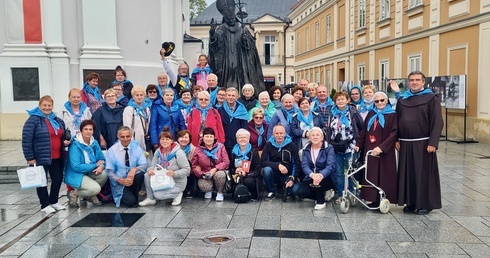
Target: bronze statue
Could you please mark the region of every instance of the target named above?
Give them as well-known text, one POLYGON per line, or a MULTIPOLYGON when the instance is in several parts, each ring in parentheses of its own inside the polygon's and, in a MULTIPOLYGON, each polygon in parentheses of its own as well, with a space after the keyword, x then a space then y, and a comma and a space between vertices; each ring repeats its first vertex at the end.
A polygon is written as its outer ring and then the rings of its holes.
POLYGON ((211 24, 209 42, 209 61, 212 72, 218 76, 219 87, 236 87, 241 93, 241 88, 248 83, 253 85, 256 93, 264 91, 265 87, 261 65, 254 38, 246 27, 237 20, 235 13, 235 4, 234 0, 218 0, 216 5, 218 10, 223 16, 223 23, 218 26, 212 19, 211 24))

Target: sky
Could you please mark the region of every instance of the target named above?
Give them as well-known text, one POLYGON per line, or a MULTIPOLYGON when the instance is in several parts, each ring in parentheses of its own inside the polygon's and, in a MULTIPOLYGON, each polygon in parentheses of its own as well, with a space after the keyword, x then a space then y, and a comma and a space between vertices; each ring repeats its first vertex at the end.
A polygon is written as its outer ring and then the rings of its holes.
POLYGON ((206 0, 207 6, 208 6, 217 0, 206 0))

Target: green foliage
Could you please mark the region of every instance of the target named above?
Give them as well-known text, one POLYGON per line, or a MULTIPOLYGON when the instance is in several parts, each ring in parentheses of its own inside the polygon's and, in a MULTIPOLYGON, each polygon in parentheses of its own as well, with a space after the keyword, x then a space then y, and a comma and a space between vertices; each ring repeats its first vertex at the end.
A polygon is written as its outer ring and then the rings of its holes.
POLYGON ((206 1, 204 0, 189 0, 190 14, 190 18, 191 20, 195 17, 199 15, 207 6, 206 1))
POLYGON ((333 87, 330 94, 330 98, 334 99, 333 98, 334 94, 335 96, 336 91, 333 87))

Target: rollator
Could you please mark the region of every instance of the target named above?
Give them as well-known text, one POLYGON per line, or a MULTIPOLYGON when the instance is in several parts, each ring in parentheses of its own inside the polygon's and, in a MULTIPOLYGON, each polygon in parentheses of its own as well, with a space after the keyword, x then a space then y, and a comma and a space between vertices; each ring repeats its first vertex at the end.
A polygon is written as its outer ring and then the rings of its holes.
POLYGON ((363 205, 366 208, 372 210, 378 210, 384 214, 388 213, 390 208, 390 203, 386 196, 384 191, 379 187, 373 183, 369 181, 367 177, 368 173, 367 167, 368 163, 368 157, 371 156, 378 158, 378 156, 374 156, 372 150, 366 151, 366 153, 363 165, 359 166, 358 162, 354 160, 354 155, 351 155, 349 162, 349 168, 346 170, 344 178, 345 182, 344 188, 340 205, 340 211, 345 214, 349 211, 350 206, 354 207, 359 203, 363 205), (379 198, 380 202, 379 207, 369 207, 367 203, 359 197, 359 193, 363 187, 373 187, 377 189, 379 194, 379 198), (364 179, 366 184, 362 185, 355 179, 355 175, 363 170, 365 168, 364 179), (354 190, 352 191, 349 190, 349 179, 353 182, 354 190))

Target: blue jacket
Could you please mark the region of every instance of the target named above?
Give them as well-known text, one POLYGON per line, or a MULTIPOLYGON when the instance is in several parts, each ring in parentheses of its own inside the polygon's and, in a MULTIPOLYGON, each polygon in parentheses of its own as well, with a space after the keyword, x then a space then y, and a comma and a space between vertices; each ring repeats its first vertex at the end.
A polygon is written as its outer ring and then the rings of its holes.
MULTIPOLYGON (((248 127, 248 121, 243 119, 233 119, 230 123, 230 117, 226 111, 225 110, 223 106, 222 106, 218 108, 219 115, 220 114, 225 134, 225 143, 224 141, 225 148, 230 149, 234 147, 237 143, 236 138, 236 132, 240 129, 242 128, 246 130, 248 127)), ((238 105, 238 103, 235 104, 238 105)))
POLYGON ((72 142, 69 147, 68 152, 68 159, 65 170, 65 183, 75 188, 80 188, 82 181, 84 175, 92 173, 97 167, 96 162, 100 160, 106 160, 103 154, 100 146, 97 141, 93 139, 88 147, 92 150, 95 156, 95 162, 88 164, 86 163, 83 145, 87 146, 86 144, 81 142, 77 137, 74 137, 72 142))
POLYGON ((119 128, 123 125, 123 120, 122 115, 125 107, 118 103, 115 108, 111 108, 108 104, 104 102, 100 108, 96 110, 92 117, 96 124, 97 125, 94 131, 94 138, 100 142, 100 135, 103 136, 107 144, 107 148, 110 148, 114 143, 118 141, 117 136, 117 132, 119 128))
MULTIPOLYGON (((303 130, 300 126, 300 122, 297 114, 293 114, 293 120, 291 126, 291 132, 290 134, 295 145, 300 149, 304 147, 301 140, 302 138, 306 138, 306 134, 308 130, 303 130)), ((322 122, 321 119, 318 114, 313 112, 313 126, 316 127, 322 128, 324 127, 322 122)), ((300 112, 302 111, 297 111, 300 112)))
POLYGON ((154 101, 151 107, 151 116, 149 128, 151 143, 153 145, 159 144, 158 136, 165 126, 169 126, 170 130, 174 137, 176 137, 178 132, 187 128, 179 106, 175 104, 170 108, 170 111, 168 111, 162 99, 161 98, 155 101, 154 101))
MULTIPOLYGON (((45 119, 38 116, 31 115, 24 124, 22 134, 22 147, 25 159, 28 160, 36 160, 36 165, 50 165, 52 160, 51 155, 51 147, 50 136, 48 126, 44 120, 45 119)), ((56 121, 60 124, 60 128, 61 128, 63 132, 60 136, 61 138, 61 158, 65 157, 64 156, 64 150, 63 141, 65 138, 65 124, 62 119, 56 117, 56 121)))
POLYGON ((315 169, 317 173, 321 173, 324 179, 330 175, 335 171, 336 165, 336 158, 334 150, 332 146, 327 143, 329 142, 324 142, 319 152, 315 163, 313 163, 311 153, 311 143, 308 143, 303 150, 302 157, 302 162, 301 164, 302 170, 305 176, 304 180, 311 180, 310 173, 314 173, 315 169))

